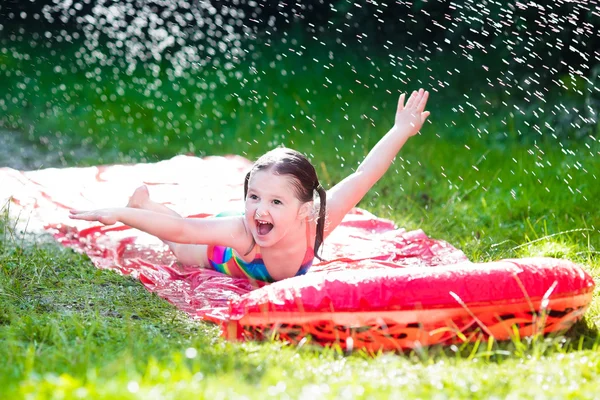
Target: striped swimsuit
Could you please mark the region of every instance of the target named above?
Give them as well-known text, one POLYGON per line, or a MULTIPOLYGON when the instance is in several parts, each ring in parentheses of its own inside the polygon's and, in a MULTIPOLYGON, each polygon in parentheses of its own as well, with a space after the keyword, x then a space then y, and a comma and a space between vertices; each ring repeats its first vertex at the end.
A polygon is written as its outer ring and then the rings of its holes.
MULTIPOLYGON (((234 252, 232 248, 223 246, 212 245, 208 246, 207 253, 209 264, 217 271, 235 277, 241 277, 268 282, 273 282, 275 281, 270 275, 265 265, 259 248, 257 246, 255 258, 251 262, 246 262, 234 252)), ((304 275, 312 265, 314 258, 314 249, 309 245, 310 237, 310 229, 308 223, 306 223, 307 249, 303 260, 296 276, 304 275)))

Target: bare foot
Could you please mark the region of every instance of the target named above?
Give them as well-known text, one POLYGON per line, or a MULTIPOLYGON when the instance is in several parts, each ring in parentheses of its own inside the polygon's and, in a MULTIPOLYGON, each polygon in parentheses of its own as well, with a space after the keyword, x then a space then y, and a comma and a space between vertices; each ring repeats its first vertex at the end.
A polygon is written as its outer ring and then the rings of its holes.
POLYGON ((127 207, 134 208, 144 208, 144 206, 149 199, 149 192, 147 186, 143 185, 136 189, 130 198, 127 207))

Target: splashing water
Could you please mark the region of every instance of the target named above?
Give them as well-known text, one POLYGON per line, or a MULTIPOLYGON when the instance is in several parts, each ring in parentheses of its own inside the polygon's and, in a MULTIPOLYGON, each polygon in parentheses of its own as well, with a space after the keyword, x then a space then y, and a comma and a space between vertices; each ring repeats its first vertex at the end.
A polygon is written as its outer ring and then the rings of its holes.
POLYGON ((43 17, 51 23, 58 20, 66 24, 73 21, 80 27, 85 39, 81 51, 88 64, 112 65, 118 63, 130 73, 142 62, 157 74, 163 59, 171 61, 175 76, 180 76, 186 69, 212 66, 229 70, 246 56, 242 46, 243 37, 251 35, 251 30, 243 24, 244 10, 222 6, 217 2, 159 1, 140 2, 135 0, 119 1, 101 0, 94 2, 87 2, 90 6, 84 7, 79 3, 65 1, 43 6, 43 17), (216 55, 223 55, 224 64, 220 58, 216 55))
MULTIPOLYGON (((469 186, 488 192, 495 184, 478 179, 480 169, 493 168, 484 149, 508 141, 520 141, 530 146, 527 153, 508 157, 509 163, 495 179, 497 185, 516 175, 550 193, 552 187, 539 177, 543 169, 554 168, 569 194, 582 196, 583 181, 597 179, 593 168, 586 166, 581 156, 598 157, 598 111, 600 107, 600 17, 598 1, 515 2, 501 1, 373 2, 297 2, 290 4, 255 1, 207 1, 127 0, 47 1, 38 0, 0 6, 4 19, 1 34, 1 74, 12 82, 0 104, 2 126, 29 132, 31 138, 47 137, 48 133, 31 133, 48 123, 55 137, 47 138, 50 151, 58 150, 69 135, 87 133, 83 142, 108 150, 118 140, 117 159, 144 159, 178 143, 181 151, 198 152, 198 138, 225 151, 239 153, 265 140, 268 147, 284 144, 332 149, 337 164, 354 165, 388 125, 397 93, 422 86, 432 91, 433 118, 440 114, 437 135, 462 142, 471 160, 470 170, 453 173, 442 165, 438 176, 452 190, 469 186), (563 151, 563 160, 548 160, 545 146, 559 146, 563 151), (126 140, 110 134, 129 129, 126 140), (36 110, 28 121, 20 109, 36 110), (351 137, 353 144, 350 154, 342 150, 351 137), (584 147, 569 144, 577 139, 584 147), (73 74, 82 79, 66 79, 73 74)), ((528 195, 521 187, 513 186, 510 195, 515 199, 528 195)), ((408 170, 408 157, 397 168, 408 170)))

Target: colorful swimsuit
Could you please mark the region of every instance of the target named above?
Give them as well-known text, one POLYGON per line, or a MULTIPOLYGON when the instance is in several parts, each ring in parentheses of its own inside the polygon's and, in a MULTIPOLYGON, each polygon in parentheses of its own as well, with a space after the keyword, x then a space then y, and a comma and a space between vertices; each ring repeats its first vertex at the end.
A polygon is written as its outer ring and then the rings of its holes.
MULTIPOLYGON (((255 258, 251 262, 246 262, 235 253, 232 248, 229 247, 210 245, 207 250, 207 254, 210 265, 217 271, 235 277, 241 277, 268 282, 276 281, 270 276, 260 253, 260 248, 257 246, 255 258)), ((305 274, 311 266, 314 258, 314 251, 310 244, 310 227, 306 222, 307 250, 296 276, 305 274)))

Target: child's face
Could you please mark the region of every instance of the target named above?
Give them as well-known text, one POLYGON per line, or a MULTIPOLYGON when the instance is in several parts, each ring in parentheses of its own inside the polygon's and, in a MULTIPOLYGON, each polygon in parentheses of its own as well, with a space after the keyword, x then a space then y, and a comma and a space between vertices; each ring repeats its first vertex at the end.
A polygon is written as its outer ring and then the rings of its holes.
POLYGON ((262 170, 253 173, 248 183, 248 190, 245 205, 245 218, 257 244, 262 247, 272 246, 284 238, 291 229, 295 229, 304 217, 302 213, 306 207, 296 196, 292 178, 286 175, 275 174, 269 170, 262 170))

